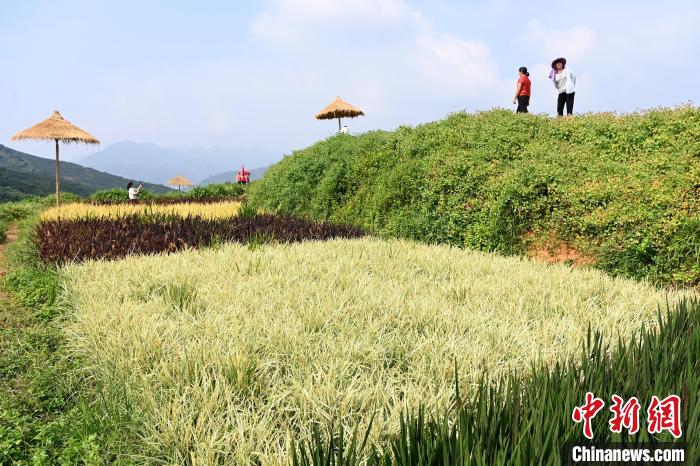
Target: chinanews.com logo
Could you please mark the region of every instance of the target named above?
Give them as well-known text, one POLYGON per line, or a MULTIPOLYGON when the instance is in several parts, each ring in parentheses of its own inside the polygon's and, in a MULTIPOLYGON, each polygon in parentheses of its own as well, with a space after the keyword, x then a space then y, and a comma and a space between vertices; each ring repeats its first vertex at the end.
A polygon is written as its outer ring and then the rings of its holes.
MULTIPOLYGON (((583 435, 590 441, 586 443, 567 443, 562 450, 562 463, 568 465, 625 464, 666 464, 670 465, 691 464, 686 456, 686 444, 678 441, 673 442, 613 443, 594 442, 593 425, 595 419, 605 406, 605 402, 588 391, 583 404, 574 408, 571 417, 574 423, 581 424, 583 435)), ((646 431, 651 435, 657 435, 667 431, 674 439, 680 439, 683 434, 681 423, 681 398, 676 395, 670 395, 662 399, 653 395, 647 404, 644 415, 646 431)), ((626 430, 629 435, 637 435, 642 427, 640 416, 642 405, 637 397, 632 397, 626 400, 617 395, 613 395, 609 410, 612 414, 608 421, 608 427, 611 432, 619 434, 626 430)))

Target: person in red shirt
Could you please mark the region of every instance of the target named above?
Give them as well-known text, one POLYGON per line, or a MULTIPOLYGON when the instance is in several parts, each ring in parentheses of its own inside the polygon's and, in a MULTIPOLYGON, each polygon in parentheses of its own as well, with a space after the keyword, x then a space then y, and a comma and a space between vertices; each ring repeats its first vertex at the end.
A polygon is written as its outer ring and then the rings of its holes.
POLYGON ((513 101, 514 104, 518 104, 516 112, 519 113, 527 113, 531 95, 531 82, 529 78, 529 73, 526 67, 519 67, 519 77, 516 88, 516 92, 513 101))

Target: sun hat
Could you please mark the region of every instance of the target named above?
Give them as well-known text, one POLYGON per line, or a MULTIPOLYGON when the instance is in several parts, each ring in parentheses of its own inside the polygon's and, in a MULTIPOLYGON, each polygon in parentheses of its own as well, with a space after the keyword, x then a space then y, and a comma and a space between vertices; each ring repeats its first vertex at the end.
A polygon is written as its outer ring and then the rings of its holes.
POLYGON ((566 59, 562 57, 558 58, 557 58, 551 63, 551 67, 554 69, 557 62, 561 62, 565 67, 566 65, 566 59))

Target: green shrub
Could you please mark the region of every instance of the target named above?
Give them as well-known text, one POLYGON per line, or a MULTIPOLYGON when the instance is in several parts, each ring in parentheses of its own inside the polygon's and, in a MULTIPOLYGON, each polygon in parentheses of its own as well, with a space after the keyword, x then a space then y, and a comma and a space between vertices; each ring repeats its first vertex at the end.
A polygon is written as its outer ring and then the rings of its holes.
POLYGON ((567 244, 608 272, 634 278, 648 277, 660 283, 700 285, 696 235, 700 217, 700 108, 685 106, 619 116, 608 114, 589 114, 563 119, 494 110, 475 114, 455 113, 444 120, 389 132, 375 131, 352 137, 334 136, 282 159, 248 190, 248 201, 259 208, 360 226, 379 234, 511 254, 524 254, 536 239, 567 244))
MULTIPOLYGON (((114 202, 126 202, 129 200, 128 196, 128 192, 126 189, 114 188, 113 189, 97 191, 91 195, 88 199, 92 201, 109 203, 114 202)), ((141 189, 139 193, 139 200, 150 200, 159 197, 148 191, 141 189)))
MULTIPOLYGON (((169 203, 179 201, 187 202, 196 201, 214 201, 227 199, 238 198, 244 194, 245 190, 244 185, 230 184, 213 184, 205 186, 197 186, 186 192, 180 192, 174 191, 164 195, 160 194, 154 194, 143 189, 139 192, 139 200, 169 203)), ((115 189, 99 191, 95 192, 88 200, 99 203, 116 203, 128 201, 128 193, 126 189, 113 188, 115 189)))
POLYGON ((188 191, 186 195, 191 198, 198 199, 213 199, 236 198, 240 197, 245 191, 244 185, 236 184, 223 183, 219 184, 212 184, 204 186, 197 186, 188 191))

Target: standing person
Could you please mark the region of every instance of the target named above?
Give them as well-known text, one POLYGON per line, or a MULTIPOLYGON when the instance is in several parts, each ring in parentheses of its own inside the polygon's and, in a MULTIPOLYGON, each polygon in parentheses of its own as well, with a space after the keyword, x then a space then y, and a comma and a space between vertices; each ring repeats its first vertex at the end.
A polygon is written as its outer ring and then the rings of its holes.
POLYGON ((519 78, 517 82, 515 95, 513 99, 514 105, 517 101, 518 106, 516 112, 517 113, 528 113, 527 107, 529 106, 531 94, 531 82, 529 79, 529 73, 526 67, 519 67, 519 78))
POLYGON ((555 87, 559 92, 557 107, 558 116, 563 116, 564 107, 566 104, 567 115, 573 114, 573 110, 575 93, 576 77, 572 70, 566 67, 566 58, 557 58, 551 63, 552 69, 549 76, 552 80, 555 87))
POLYGON ((129 182, 127 186, 129 201, 129 202, 133 204, 137 203, 139 193, 142 188, 142 184, 140 183, 138 187, 133 187, 134 183, 133 182, 129 182))

